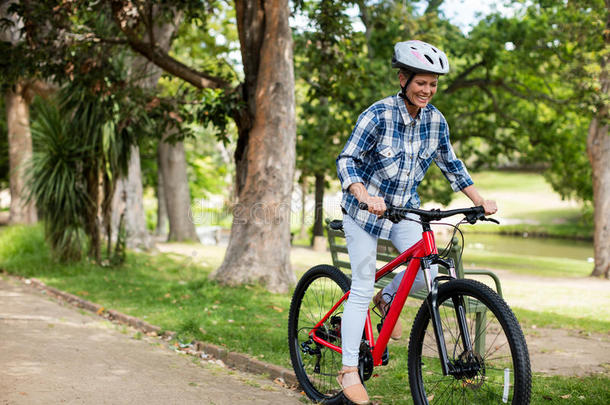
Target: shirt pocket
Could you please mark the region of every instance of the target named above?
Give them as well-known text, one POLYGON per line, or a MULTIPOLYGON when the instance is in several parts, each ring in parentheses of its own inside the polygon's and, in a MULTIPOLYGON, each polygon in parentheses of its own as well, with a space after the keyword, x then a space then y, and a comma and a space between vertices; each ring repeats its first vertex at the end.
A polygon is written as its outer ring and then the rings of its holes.
POLYGON ((433 142, 427 142, 422 146, 418 152, 416 165, 415 170, 415 177, 416 181, 422 181, 428 169, 437 153, 438 141, 433 142))
POLYGON ((376 149, 375 164, 375 170, 382 179, 391 180, 395 180, 399 174, 401 169, 404 156, 404 151, 388 145, 378 145, 376 149))

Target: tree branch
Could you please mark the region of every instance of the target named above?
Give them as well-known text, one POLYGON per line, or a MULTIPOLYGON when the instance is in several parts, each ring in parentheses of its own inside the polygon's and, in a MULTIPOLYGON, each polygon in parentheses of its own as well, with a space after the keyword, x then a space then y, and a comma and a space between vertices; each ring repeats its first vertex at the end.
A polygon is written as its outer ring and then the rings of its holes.
POLYGON ((508 121, 512 121, 516 123, 523 128, 528 128, 529 126, 525 123, 513 117, 509 116, 505 113, 503 108, 500 107, 495 97, 489 88, 481 87, 481 90, 485 92, 490 98, 492 102, 494 109, 495 113, 502 117, 508 121))
POLYGON ((128 38, 129 45, 136 51, 164 70, 171 74, 181 78, 191 84, 198 88, 228 88, 230 84, 225 80, 193 69, 173 58, 167 53, 155 46, 132 38, 128 38))
MULTIPOLYGON (((444 91, 448 94, 454 93, 461 88, 478 87, 484 90, 489 87, 497 87, 503 89, 514 96, 530 102, 533 98, 545 100, 552 103, 561 105, 569 102, 569 100, 557 99, 543 93, 534 91, 528 87, 520 83, 512 83, 520 86, 526 89, 526 93, 518 90, 510 84, 506 83, 503 78, 490 79, 488 78, 479 78, 468 80, 459 80, 459 78, 450 84, 450 86, 444 91)), ((467 77, 463 73, 461 76, 467 77)))
POLYGON ((137 20, 133 20, 128 11, 124 7, 124 3, 119 0, 111 0, 112 15, 119 28, 126 37, 127 41, 131 48, 145 57, 159 67, 169 73, 182 79, 198 88, 228 88, 231 84, 224 79, 202 72, 193 69, 172 57, 165 51, 159 47, 154 43, 142 41, 132 27, 137 26, 137 20))

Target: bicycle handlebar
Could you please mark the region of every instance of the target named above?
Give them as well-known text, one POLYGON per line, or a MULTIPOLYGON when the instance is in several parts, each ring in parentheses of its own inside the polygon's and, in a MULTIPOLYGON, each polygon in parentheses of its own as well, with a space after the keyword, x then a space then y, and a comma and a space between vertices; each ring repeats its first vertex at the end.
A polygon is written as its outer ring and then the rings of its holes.
MULTIPOLYGON (((396 223, 405 218, 407 213, 413 213, 420 216, 421 220, 425 222, 436 221, 452 216, 460 214, 465 215, 466 219, 470 224, 474 224, 479 220, 492 222, 499 224, 497 220, 485 217, 484 207, 478 206, 467 208, 455 209, 443 211, 439 209, 425 210, 413 208, 401 208, 389 206, 380 218, 386 218, 396 223)), ((361 202, 357 205, 360 209, 368 211, 368 204, 361 202)))

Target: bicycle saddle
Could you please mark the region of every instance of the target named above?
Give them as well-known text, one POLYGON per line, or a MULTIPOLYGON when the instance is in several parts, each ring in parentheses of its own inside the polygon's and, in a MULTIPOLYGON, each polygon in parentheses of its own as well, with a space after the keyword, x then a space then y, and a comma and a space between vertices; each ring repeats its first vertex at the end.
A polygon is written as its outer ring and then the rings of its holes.
POLYGON ((331 229, 339 231, 342 231, 343 229, 343 221, 341 220, 332 220, 328 225, 331 229))

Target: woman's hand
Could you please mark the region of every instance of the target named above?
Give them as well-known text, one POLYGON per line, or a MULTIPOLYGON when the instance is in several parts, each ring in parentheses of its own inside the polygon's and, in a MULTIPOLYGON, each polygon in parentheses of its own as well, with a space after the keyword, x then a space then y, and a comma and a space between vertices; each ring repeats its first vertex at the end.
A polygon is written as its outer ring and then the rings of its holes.
POLYGON ((383 198, 375 196, 370 196, 364 185, 361 183, 354 183, 349 186, 350 193, 360 202, 363 202, 367 204, 369 212, 374 214, 380 216, 385 212, 387 207, 383 198))
POLYGON ((368 205, 368 211, 378 216, 383 215, 387 208, 384 200, 382 197, 372 196, 368 195, 368 199, 360 200, 368 205))
POLYGON ((485 200, 479 205, 482 205, 485 211, 485 215, 491 215, 496 213, 498 209, 497 210, 497 206, 496 201, 492 200, 485 200))

